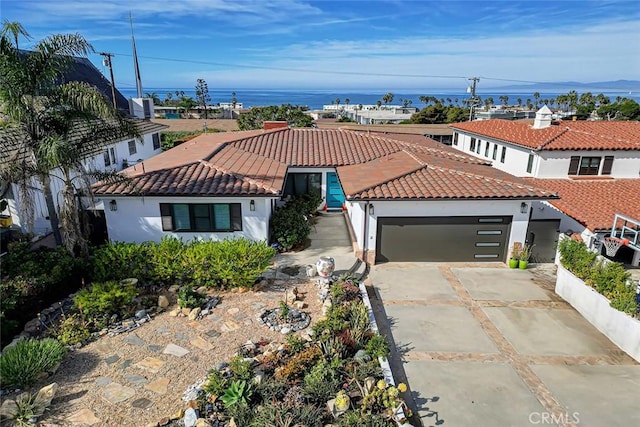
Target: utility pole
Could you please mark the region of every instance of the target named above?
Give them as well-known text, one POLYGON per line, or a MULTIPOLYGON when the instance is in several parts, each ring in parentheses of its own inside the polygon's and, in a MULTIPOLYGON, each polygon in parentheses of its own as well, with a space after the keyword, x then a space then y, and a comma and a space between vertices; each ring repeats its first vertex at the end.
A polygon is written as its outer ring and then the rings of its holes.
POLYGON ((114 56, 112 53, 104 52, 99 52, 100 55, 104 57, 103 64, 108 67, 110 72, 111 88, 113 106, 117 111, 117 105, 115 92, 115 88, 114 77, 111 58, 114 56))
POLYGON ((470 89, 471 93, 471 97, 469 101, 470 111, 469 121, 473 121, 473 112, 476 101, 476 85, 480 80, 481 79, 477 77, 473 77, 468 79, 468 80, 472 81, 472 85, 470 89))

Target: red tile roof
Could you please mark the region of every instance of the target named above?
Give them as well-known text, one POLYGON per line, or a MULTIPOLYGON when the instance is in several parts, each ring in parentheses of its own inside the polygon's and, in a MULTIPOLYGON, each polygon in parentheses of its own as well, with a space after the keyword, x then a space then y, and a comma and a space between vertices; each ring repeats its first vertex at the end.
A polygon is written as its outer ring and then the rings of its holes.
POLYGON ((351 198, 510 198, 554 198, 553 194, 537 189, 529 183, 491 167, 489 163, 463 154, 426 138, 419 143, 353 131, 316 129, 274 129, 232 133, 203 135, 124 171, 132 179, 128 184, 99 183, 94 186, 97 195, 277 195, 283 189, 287 167, 336 167, 346 195, 351 198))
POLYGON ((477 135, 491 138, 537 150, 640 150, 640 121, 563 121, 541 129, 535 129, 529 124, 501 119, 488 120, 459 123, 451 125, 452 128, 477 135))
POLYGON ((529 178, 528 181, 540 188, 559 193, 560 199, 548 202, 558 209, 570 216, 593 232, 606 230, 611 228, 614 216, 617 213, 633 218, 640 219, 640 179, 581 180, 565 179, 537 179, 529 178))

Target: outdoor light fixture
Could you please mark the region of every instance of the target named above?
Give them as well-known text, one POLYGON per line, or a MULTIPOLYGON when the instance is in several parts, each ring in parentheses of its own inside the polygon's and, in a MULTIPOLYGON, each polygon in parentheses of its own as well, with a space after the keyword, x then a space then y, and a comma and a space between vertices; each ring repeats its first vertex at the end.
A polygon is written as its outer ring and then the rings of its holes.
POLYGON ((528 205, 524 202, 522 202, 520 208, 520 212, 524 214, 528 212, 528 205))
POLYGON ((370 204, 369 207, 369 213, 372 215, 376 214, 375 213, 374 209, 374 205, 370 204))
POLYGON ((250 211, 255 211, 255 202, 252 198, 252 200, 250 200, 250 211))
POLYGON ((109 203, 109 207, 111 211, 117 211, 117 203, 115 199, 112 199, 109 203))

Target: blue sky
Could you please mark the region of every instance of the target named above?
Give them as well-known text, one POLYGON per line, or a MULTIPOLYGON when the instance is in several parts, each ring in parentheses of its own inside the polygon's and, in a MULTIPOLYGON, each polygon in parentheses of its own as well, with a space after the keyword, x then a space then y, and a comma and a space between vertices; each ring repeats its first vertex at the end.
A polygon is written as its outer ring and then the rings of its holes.
MULTIPOLYGON (((212 89, 377 89, 384 90, 467 87, 466 77, 482 76, 481 84, 486 87, 513 84, 499 79, 526 81, 578 81, 583 82, 640 78, 640 1, 531 0, 524 2, 504 0, 479 1, 394 1, 212 0, 1 0, 0 7, 2 19, 21 22, 36 40, 54 33, 79 32, 91 42, 96 50, 115 53, 114 64, 116 86, 125 88, 135 86, 128 15, 132 13, 144 87, 193 87, 197 78, 204 78, 212 89)), ((104 72, 99 55, 91 55, 91 60, 104 72)))

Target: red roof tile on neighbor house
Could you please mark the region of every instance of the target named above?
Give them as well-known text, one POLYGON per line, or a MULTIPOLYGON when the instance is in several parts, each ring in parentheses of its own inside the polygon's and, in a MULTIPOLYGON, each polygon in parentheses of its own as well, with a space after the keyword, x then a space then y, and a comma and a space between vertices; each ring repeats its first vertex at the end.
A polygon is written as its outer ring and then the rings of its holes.
POLYGON ((452 128, 475 134, 479 136, 488 137, 518 145, 539 150, 640 150, 640 122, 600 121, 562 121, 542 129, 535 129, 529 124, 501 119, 492 119, 490 120, 458 123, 451 125, 452 128))
POLYGON ((549 201, 553 206, 570 216, 593 232, 606 230, 611 228, 614 216, 616 213, 640 220, 640 179, 581 180, 565 179, 538 179, 528 178, 535 186, 559 193, 560 199, 549 201))

